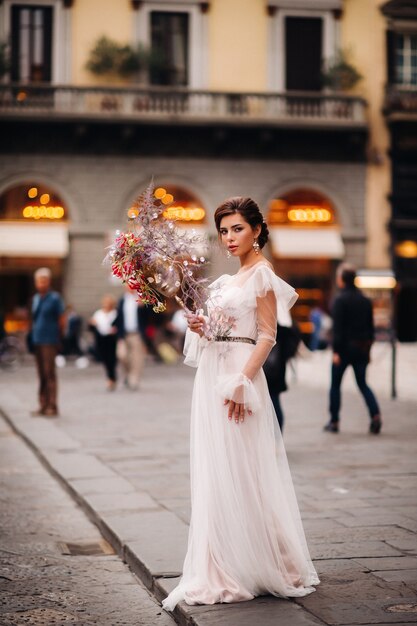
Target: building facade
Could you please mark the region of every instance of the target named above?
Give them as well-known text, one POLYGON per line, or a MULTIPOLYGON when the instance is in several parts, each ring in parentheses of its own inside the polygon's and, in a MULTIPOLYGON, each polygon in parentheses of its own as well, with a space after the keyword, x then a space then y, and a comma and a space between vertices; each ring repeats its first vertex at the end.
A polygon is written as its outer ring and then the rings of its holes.
MULTIPOLYGON (((294 284, 301 296, 295 314, 309 333, 308 310, 316 304, 326 307, 331 296, 335 265, 344 257, 362 267, 387 267, 390 262, 388 229, 390 164, 387 152, 389 137, 378 102, 383 96, 385 60, 376 73, 368 55, 371 48, 384 59, 384 18, 377 0, 367 4, 357 0, 213 0, 209 2, 162 0, 127 1, 95 0, 3 0, 0 6, 0 41, 6 42, 11 66, 0 87, 0 288, 7 319, 16 321, 32 293, 31 274, 38 265, 49 265, 65 297, 82 315, 89 315, 105 291, 116 289, 102 260, 115 230, 124 226, 129 205, 151 179, 172 193, 182 227, 199 226, 215 241, 213 214, 216 207, 228 195, 250 195, 258 201, 270 226, 271 236, 268 252, 279 274, 294 284), (147 64, 129 76, 91 73, 85 66, 98 39, 104 37, 147 53, 147 64), (323 85, 323 64, 329 66, 340 48, 351 48, 352 60, 364 77, 357 87, 348 93, 323 85), (363 30, 364 12, 376 22, 373 42, 363 30)), ((212 275, 229 270, 228 261, 213 248, 212 275)))
POLYGON ((417 341, 417 335, 417 2, 392 0, 382 5, 381 12, 385 20, 386 34, 387 74, 384 107, 384 112, 390 137, 391 171, 392 184, 389 198, 391 207, 390 226, 392 260, 399 287, 397 297, 397 322, 399 338, 406 341, 417 341))

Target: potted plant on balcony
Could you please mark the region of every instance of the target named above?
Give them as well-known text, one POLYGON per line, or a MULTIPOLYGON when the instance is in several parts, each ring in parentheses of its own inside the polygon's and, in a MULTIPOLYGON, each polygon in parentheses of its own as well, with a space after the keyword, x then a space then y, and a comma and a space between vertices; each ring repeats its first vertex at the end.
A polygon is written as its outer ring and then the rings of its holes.
POLYGON ((101 36, 97 41, 90 52, 90 54, 85 67, 93 74, 111 81, 125 81, 144 82, 146 77, 146 73, 152 62, 152 53, 139 43, 136 47, 121 44, 105 36, 101 36))
POLYGON ((326 70, 322 72, 322 81, 324 86, 334 91, 350 91, 362 79, 362 75, 357 70, 349 60, 349 56, 347 52, 340 49, 338 52, 328 65, 326 70))

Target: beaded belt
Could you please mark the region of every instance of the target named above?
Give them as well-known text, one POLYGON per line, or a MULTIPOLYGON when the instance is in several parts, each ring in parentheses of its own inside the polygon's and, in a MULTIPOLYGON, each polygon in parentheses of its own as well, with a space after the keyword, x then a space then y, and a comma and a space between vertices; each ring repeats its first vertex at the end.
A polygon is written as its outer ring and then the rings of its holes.
POLYGON ((245 337, 231 336, 215 336, 213 341, 220 342, 237 342, 246 343, 254 345, 256 345, 256 341, 253 339, 245 337))

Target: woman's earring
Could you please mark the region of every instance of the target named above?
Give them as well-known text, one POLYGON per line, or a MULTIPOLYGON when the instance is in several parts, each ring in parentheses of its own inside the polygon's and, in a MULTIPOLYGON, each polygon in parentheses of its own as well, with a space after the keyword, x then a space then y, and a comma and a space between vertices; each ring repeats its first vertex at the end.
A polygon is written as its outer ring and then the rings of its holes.
POLYGON ((231 258, 232 255, 230 251, 231 250, 227 250, 227 254, 226 255, 228 259, 231 258))
POLYGON ((253 248, 256 254, 259 254, 260 246, 256 238, 253 243, 253 248))

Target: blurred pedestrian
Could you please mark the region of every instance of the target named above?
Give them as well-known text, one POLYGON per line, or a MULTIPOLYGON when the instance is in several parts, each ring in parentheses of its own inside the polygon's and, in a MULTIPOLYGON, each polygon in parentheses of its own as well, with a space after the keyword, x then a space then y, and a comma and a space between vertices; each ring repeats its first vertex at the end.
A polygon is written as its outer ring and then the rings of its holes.
POLYGON ((166 326, 166 313, 155 313, 151 307, 144 307, 141 314, 143 331, 142 337, 146 347, 147 353, 152 356, 156 363, 160 363, 165 362, 159 352, 159 346, 160 340, 166 326))
POLYGON ((182 354, 184 345, 185 336, 188 326, 187 319, 183 308, 178 308, 173 314, 170 321, 167 323, 166 328, 168 332, 172 334, 174 346, 179 354, 182 354))
POLYGON ((313 331, 310 340, 309 347, 311 351, 327 349, 332 324, 330 316, 324 311, 323 307, 319 304, 310 311, 309 319, 313 326, 313 331))
POLYGON ((101 308, 96 311, 91 318, 89 324, 95 330, 96 343, 98 355, 105 368, 107 379, 107 389, 112 392, 116 386, 116 369, 117 359, 116 354, 117 332, 115 322, 117 317, 116 300, 112 295, 106 294, 102 299, 101 308))
POLYGON ((333 357, 330 394, 330 420, 323 430, 337 434, 339 430, 339 414, 341 403, 340 387, 345 370, 350 364, 353 369, 358 387, 365 400, 370 415, 370 433, 379 434, 382 425, 379 406, 373 392, 366 383, 366 370, 370 360, 370 351, 374 338, 374 329, 372 303, 355 287, 356 270, 352 265, 343 264, 337 269, 336 281, 340 291, 335 299, 332 310, 333 324, 333 357))
POLYGON ((125 379, 125 383, 128 388, 132 390, 138 390, 143 370, 146 355, 146 351, 144 343, 144 336, 146 329, 146 318, 147 312, 145 306, 138 302, 138 294, 127 285, 125 293, 118 303, 115 325, 117 329, 117 356, 124 370, 125 379))
POLYGON ((82 327, 82 320, 81 316, 77 314, 72 305, 67 305, 65 312, 66 324, 63 339, 63 346, 62 355, 67 356, 74 355, 79 357, 83 355, 83 352, 80 346, 80 339, 82 327))
POLYGON ((286 379, 286 368, 288 361, 296 355, 301 338, 301 336, 297 326, 293 324, 289 318, 288 322, 281 323, 278 319, 276 342, 270 352, 265 362, 263 367, 267 382, 268 388, 277 418, 281 432, 283 432, 284 422, 284 416, 280 399, 280 394, 288 390, 286 379))
POLYGON ((64 304, 60 294, 51 290, 51 272, 49 268, 42 267, 35 272, 34 277, 36 292, 32 304, 32 319, 31 340, 35 357, 39 381, 39 408, 32 412, 32 416, 41 416, 54 417, 58 416, 57 393, 57 382, 55 362, 65 325, 64 304))

